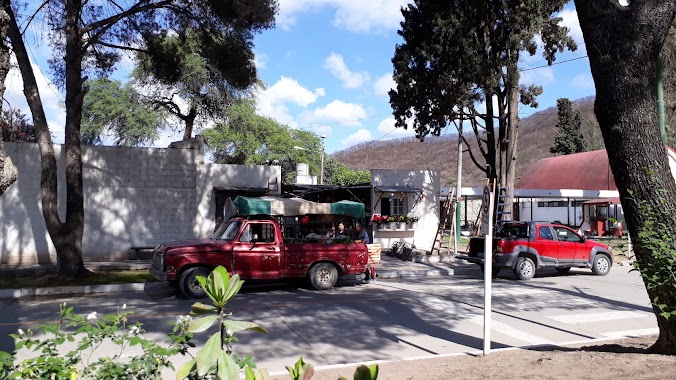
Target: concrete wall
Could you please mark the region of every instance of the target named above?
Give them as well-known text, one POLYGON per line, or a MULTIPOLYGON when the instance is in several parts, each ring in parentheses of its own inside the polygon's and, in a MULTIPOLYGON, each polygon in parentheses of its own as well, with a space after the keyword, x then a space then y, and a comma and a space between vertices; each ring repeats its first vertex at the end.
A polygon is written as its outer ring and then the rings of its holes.
MULTIPOLYGON (((384 248, 389 248, 394 241, 402 241, 409 242, 422 249, 431 249, 439 223, 439 202, 440 180, 439 172, 434 171, 416 170, 407 171, 403 170, 371 170, 371 183, 374 187, 383 186, 404 186, 423 189, 421 198, 416 204, 419 194, 411 193, 397 193, 397 197, 403 196, 407 198, 408 210, 405 212, 416 211, 421 217, 415 229, 401 230, 383 230, 375 229, 373 233, 374 237, 374 243, 380 244, 384 248)), ((383 214, 389 214, 389 212, 381 212, 379 199, 382 193, 373 190, 371 207, 372 213, 383 214)))
MULTIPOLYGON (((83 246, 85 260, 125 259, 130 257, 129 247, 135 245, 154 245, 167 240, 208 236, 214 226, 214 186, 268 187, 269 180, 276 177, 279 185, 280 167, 274 167, 203 164, 202 152, 198 149, 174 149, 107 147, 84 147, 83 156, 85 223, 83 246)), ((55 251, 46 229, 40 201, 40 155, 36 144, 8 144, 4 147, 19 169, 19 179, 0 198, 0 262, 13 264, 57 261, 55 251)), ((65 173, 62 146, 56 145, 55 152, 58 160, 59 196, 60 217, 65 218, 65 173)))

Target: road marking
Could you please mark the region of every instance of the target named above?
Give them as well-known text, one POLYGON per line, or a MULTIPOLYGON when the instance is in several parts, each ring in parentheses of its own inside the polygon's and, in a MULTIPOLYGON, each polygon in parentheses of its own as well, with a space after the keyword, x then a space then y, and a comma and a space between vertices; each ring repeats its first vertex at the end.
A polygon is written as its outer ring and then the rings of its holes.
POLYGON ((618 331, 603 333, 600 335, 610 338, 616 339, 628 337, 637 337, 647 335, 654 335, 659 334, 659 328, 650 328, 646 329, 628 330, 622 331, 618 331))
POLYGON ((611 312, 606 312, 583 314, 577 314, 554 316, 548 316, 548 318, 567 324, 572 324, 590 322, 594 322, 614 320, 635 318, 654 317, 654 314, 650 313, 633 311, 613 311, 611 312))
MULTIPOLYGON (((542 345, 553 344, 553 342, 543 338, 534 335, 524 331, 520 330, 498 321, 493 319, 491 322, 491 330, 528 343, 532 345, 542 345)), ((484 321, 484 317, 480 314, 469 319, 473 323, 483 326, 484 321)))

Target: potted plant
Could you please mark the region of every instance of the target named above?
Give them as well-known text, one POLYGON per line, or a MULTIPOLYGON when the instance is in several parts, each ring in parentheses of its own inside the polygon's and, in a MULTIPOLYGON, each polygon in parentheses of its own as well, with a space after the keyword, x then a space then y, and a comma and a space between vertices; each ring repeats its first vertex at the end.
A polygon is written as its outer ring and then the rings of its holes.
POLYGON ((387 217, 387 221, 389 224, 389 228, 393 230, 395 230, 398 219, 398 217, 394 215, 391 215, 387 217))
POLYGON ((377 229, 383 229, 384 227, 384 222, 388 221, 387 220, 387 216, 382 215, 378 214, 374 214, 371 219, 372 223, 375 224, 377 229))
POLYGON ((417 223, 420 218, 420 215, 417 213, 412 211, 407 214, 407 224, 408 222, 410 228, 412 229, 416 229, 417 227, 417 223))
POLYGON ((398 215, 397 218, 398 226, 400 230, 405 230, 406 228, 407 219, 405 215, 398 215))

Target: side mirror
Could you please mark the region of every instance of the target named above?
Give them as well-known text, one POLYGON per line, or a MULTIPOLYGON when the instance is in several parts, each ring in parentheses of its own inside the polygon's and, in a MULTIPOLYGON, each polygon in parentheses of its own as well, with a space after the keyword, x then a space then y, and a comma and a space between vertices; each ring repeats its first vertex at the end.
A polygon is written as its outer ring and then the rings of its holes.
POLYGON ((252 238, 251 239, 251 243, 256 243, 258 240, 258 236, 257 234, 253 234, 252 238))

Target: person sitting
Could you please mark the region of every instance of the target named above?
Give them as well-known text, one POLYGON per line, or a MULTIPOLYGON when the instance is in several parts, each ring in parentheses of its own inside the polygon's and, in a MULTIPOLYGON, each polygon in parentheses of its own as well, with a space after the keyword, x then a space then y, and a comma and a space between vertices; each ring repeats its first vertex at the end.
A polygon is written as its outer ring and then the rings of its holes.
POLYGON ((355 224, 355 229, 353 237, 356 242, 362 242, 366 244, 370 244, 370 239, 367 232, 366 231, 360 223, 355 224))
POLYGON ((337 229, 335 234, 336 238, 343 236, 344 237, 350 237, 349 231, 345 228, 345 226, 343 222, 340 222, 338 225, 338 229, 337 229))

